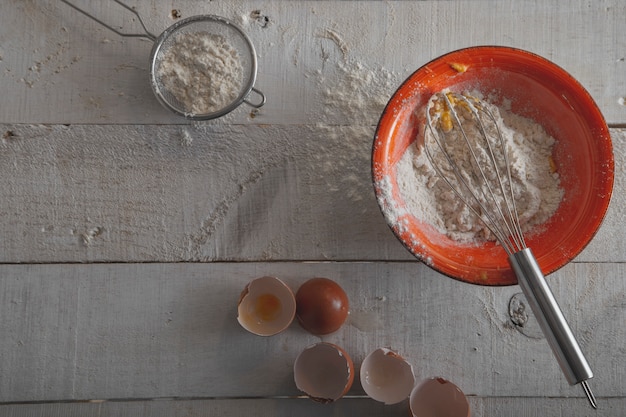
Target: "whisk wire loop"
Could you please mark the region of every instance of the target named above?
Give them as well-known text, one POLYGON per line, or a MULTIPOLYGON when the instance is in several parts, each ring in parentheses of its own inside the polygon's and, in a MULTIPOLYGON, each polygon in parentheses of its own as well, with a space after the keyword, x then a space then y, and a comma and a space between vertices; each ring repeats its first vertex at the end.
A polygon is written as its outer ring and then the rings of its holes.
POLYGON ((526 247, 516 209, 509 162, 504 141, 494 115, 477 101, 460 94, 446 93, 438 93, 430 100, 439 101, 440 108, 431 115, 430 111, 426 111, 428 131, 432 134, 425 138, 424 149, 427 157, 440 178, 444 180, 465 205, 479 218, 496 238, 509 256, 526 247), (465 149, 466 164, 463 169, 456 158, 452 156, 448 148, 456 144, 451 141, 458 141, 462 139, 465 149), (445 126, 441 119, 443 112, 448 112, 451 125, 445 126), (435 159, 435 153, 443 157, 443 163, 435 159), (429 138, 431 138, 435 149, 431 149, 429 138), (451 138, 453 129, 459 133, 451 138), (504 165, 505 177, 501 174, 503 169, 500 165, 504 165), (465 120, 460 120, 462 111, 465 120), (490 129, 486 128, 485 123, 489 124, 490 129))
MULTIPOLYGON (((508 154, 502 133, 494 115, 489 109, 476 100, 472 103, 469 103, 469 98, 465 96, 461 96, 470 106, 477 120, 481 120, 478 111, 482 112, 489 120, 495 131, 493 135, 493 139, 497 140, 506 172, 506 187, 500 175, 500 168, 496 162, 498 158, 495 153, 487 132, 483 123, 478 124, 479 129, 487 145, 493 166, 503 204, 496 206, 507 227, 508 233, 514 248, 514 253, 527 247, 524 238, 517 212, 516 200, 512 184, 511 166, 509 162, 508 154), (504 207, 505 213, 501 212, 504 207)), ((492 198, 497 201, 495 194, 492 193, 492 198)))
MULTIPOLYGON (((476 178, 478 183, 476 187, 467 187, 466 189, 477 203, 482 215, 490 220, 487 224, 492 225, 492 229, 498 229, 496 236, 509 254, 513 248, 509 248, 507 236, 508 223, 497 200, 493 187, 486 174, 484 165, 480 162, 476 152, 477 146, 484 146, 489 158, 485 160, 487 167, 495 172, 495 178, 499 184, 499 189, 503 191, 503 187, 491 142, 487 135, 485 127, 481 121, 476 107, 464 96, 460 95, 454 96, 454 103, 450 99, 451 95, 443 94, 444 99, 454 121, 461 134, 470 156, 469 165, 472 169, 471 175, 476 178), (471 114, 470 120, 478 122, 473 124, 480 135, 480 139, 476 138, 474 142, 470 141, 465 124, 460 120, 459 113, 455 110, 456 103, 462 103, 471 114), (481 193, 476 196, 472 191, 481 193)), ((453 165, 458 167, 458 163, 453 165)))
MULTIPOLYGON (((437 174, 451 189, 474 215, 481 219, 484 223, 502 244, 508 255, 513 250, 509 247, 508 240, 500 228, 496 227, 496 222, 491 213, 483 208, 477 210, 476 204, 479 208, 482 204, 478 198, 473 193, 462 190, 472 190, 466 179, 461 173, 459 168, 446 148, 440 138, 443 133, 442 127, 434 127, 429 119, 428 127, 440 153, 444 157, 458 184, 457 187, 444 171, 442 167, 435 161, 435 157, 429 145, 424 147, 425 153, 431 165, 436 170, 437 174)), ((430 115, 426 116, 430 119, 430 115)))

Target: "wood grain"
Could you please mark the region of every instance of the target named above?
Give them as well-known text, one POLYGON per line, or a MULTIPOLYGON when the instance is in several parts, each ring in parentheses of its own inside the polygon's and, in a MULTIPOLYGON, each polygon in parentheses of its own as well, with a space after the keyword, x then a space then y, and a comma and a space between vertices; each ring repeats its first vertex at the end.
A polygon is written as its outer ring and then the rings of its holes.
MULTIPOLYGON (((4 203, 1 208, 3 238, 0 242, 0 262, 123 262, 341 260, 408 260, 413 259, 387 227, 376 201, 371 183, 370 152, 374 128, 369 126, 255 126, 209 125, 205 126, 105 125, 0 125, 5 137, 0 143, 0 192, 4 203)), ((604 225, 579 260, 587 262, 626 262, 626 246, 616 228, 623 229, 624 217, 626 130, 613 129, 616 160, 616 180, 614 198, 604 225)))
MULTIPOLYGON (((0 413, 13 417, 55 416, 70 417, 124 417, 129 415, 163 417, 200 417, 220 415, 226 417, 248 415, 256 415, 284 417, 297 415, 303 417, 314 417, 322 415, 330 415, 338 417, 348 417, 356 415, 367 417, 388 416, 408 416, 408 405, 404 402, 398 405, 386 406, 369 399, 355 398, 343 399, 331 405, 325 405, 314 403, 307 399, 273 398, 271 399, 203 399, 181 400, 131 401, 113 401, 81 403, 25 404, 0 405, 0 413)), ((547 398, 469 397, 472 416, 496 416, 531 417, 547 415, 591 416, 596 415, 588 406, 583 398, 547 398)), ((617 417, 622 415, 625 400, 618 398, 601 398, 598 412, 604 416, 617 417)))
MULTIPOLYGON (((274 1, 202 2, 188 0, 166 5, 157 0, 136 1, 136 8, 150 30, 157 34, 173 23, 172 6, 184 17, 200 14, 218 14, 237 22, 252 38, 258 52, 259 68, 256 87, 267 94, 267 104, 252 116, 250 107, 244 105, 228 119, 235 123, 305 124, 314 123, 340 124, 375 123, 384 104, 403 79, 419 67, 442 54, 459 48, 484 44, 498 44, 526 49, 552 60, 575 76, 591 93, 610 123, 626 123, 626 114, 623 100, 626 89, 623 25, 626 15, 626 5, 618 0, 600 2, 570 1, 565 8, 559 1, 420 1, 416 2, 350 1, 314 2, 274 1)), ((152 93, 148 73, 151 42, 143 39, 123 38, 57 1, 37 1, 7 0, 1 26, 0 97, 11 97, 0 109, 0 121, 11 123, 72 123, 141 124, 186 123, 159 106, 152 93)), ((74 0, 99 18, 128 32, 138 32, 141 28, 131 14, 113 2, 74 0)))
MULTIPOLYGON (((258 112, 245 105, 218 121, 192 124, 167 112, 156 102, 147 79, 151 41, 121 37, 56 0, 4 0, 0 14, 0 416, 222 416, 408 415, 406 402, 389 408, 366 398, 357 379, 347 398, 327 407, 302 398, 292 382, 292 362, 302 348, 319 340, 294 324, 278 336, 263 339, 247 333, 236 322, 236 301, 247 280, 266 274, 278 275, 294 288, 312 276, 326 276, 340 282, 352 301, 350 320, 339 332, 324 338, 344 346, 358 365, 369 351, 385 345, 396 349, 414 365, 417 378, 440 375, 451 379, 470 395, 473 416, 626 416, 625 284, 626 164, 626 4, 621 0, 527 1, 257 1, 129 0, 155 34, 174 23, 173 8, 184 17, 205 13, 222 15, 240 25, 255 43, 259 64, 256 86, 268 99, 258 112), (532 51, 555 62, 576 77, 596 101, 611 127, 616 166, 614 194, 605 221, 590 245, 571 263, 547 278, 594 371, 591 383, 601 408, 596 414, 587 404, 581 389, 567 385, 533 318, 508 303, 521 292, 517 286, 486 289, 445 278, 414 259, 391 234, 376 203, 371 183, 370 154, 375 126, 388 98, 409 74, 437 56, 456 49, 481 44, 507 45, 532 51)), ((132 32, 141 31, 137 19, 112 1, 74 0, 77 4, 114 26, 132 32)))

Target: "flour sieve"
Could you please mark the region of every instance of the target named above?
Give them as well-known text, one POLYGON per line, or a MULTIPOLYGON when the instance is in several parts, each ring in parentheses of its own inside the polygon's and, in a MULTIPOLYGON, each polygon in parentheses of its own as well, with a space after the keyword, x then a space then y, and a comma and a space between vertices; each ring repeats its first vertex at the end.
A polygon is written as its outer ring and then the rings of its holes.
MULTIPOLYGON (((211 120, 225 115, 244 103, 255 108, 263 107, 266 99, 263 93, 253 86, 256 80, 257 66, 256 51, 250 39, 243 30, 232 22, 222 17, 213 15, 199 15, 180 20, 167 28, 157 37, 148 31, 138 11, 118 0, 114 1, 135 15, 143 29, 144 33, 125 33, 113 27, 66 0, 60 0, 120 36, 145 38, 154 42, 150 57, 150 83, 157 100, 168 110, 192 120, 211 120), (229 85, 219 85, 210 68, 199 68, 183 83, 180 79, 169 83, 163 64, 164 58, 170 56, 178 50, 185 52, 185 46, 176 42, 181 38, 201 34, 208 37, 199 41, 207 43, 208 38, 218 40, 229 48, 237 59, 237 73, 228 74, 229 68, 219 68, 219 72, 228 78, 229 85), (211 92, 221 91, 222 96, 220 101, 214 101, 201 108, 195 104, 200 100, 204 101, 211 98, 211 92), (259 96, 258 102, 249 101, 249 96, 252 91, 259 96)), ((201 49, 200 53, 206 53, 208 58, 209 52, 201 49)), ((178 74, 176 70, 169 74, 178 74)))

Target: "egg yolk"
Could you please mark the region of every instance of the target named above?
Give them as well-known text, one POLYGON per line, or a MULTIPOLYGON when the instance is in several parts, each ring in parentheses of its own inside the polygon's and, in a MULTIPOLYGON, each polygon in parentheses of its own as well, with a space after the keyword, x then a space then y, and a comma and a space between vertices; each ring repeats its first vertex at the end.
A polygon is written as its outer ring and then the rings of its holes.
POLYGON ((554 160, 550 155, 549 160, 549 164, 551 173, 556 173, 557 169, 557 168, 556 164, 554 160))
POLYGON ((281 310, 281 303, 278 297, 272 294, 261 294, 256 300, 254 307, 254 312, 256 317, 263 321, 271 321, 277 318, 281 310))
POLYGON ((454 62, 456 63, 451 63, 449 64, 452 69, 459 73, 463 73, 467 70, 468 66, 464 64, 458 63, 454 62))

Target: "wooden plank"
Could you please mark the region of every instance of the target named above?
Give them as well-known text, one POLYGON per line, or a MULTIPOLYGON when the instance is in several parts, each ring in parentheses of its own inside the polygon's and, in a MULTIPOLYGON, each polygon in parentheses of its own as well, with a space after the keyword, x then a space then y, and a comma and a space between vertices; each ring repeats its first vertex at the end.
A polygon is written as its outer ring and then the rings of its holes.
MULTIPOLYGON (((283 262, 277 263, 0 265, 0 361, 3 371, 0 377, 0 402, 151 398, 276 397, 300 395, 293 382, 292 364, 300 350, 321 339, 343 345, 358 367, 367 353, 383 345, 396 349, 412 363, 417 377, 444 376, 455 382, 469 395, 496 397, 583 397, 581 388, 568 386, 532 316, 521 328, 513 324, 509 312, 509 300, 521 291, 517 286, 497 288, 469 285, 441 276, 421 264, 410 262, 391 263, 343 262, 301 263, 283 262), (247 333, 236 322, 236 304, 240 291, 250 279, 267 274, 276 275, 295 289, 308 278, 325 275, 343 285, 351 301, 350 321, 336 333, 320 338, 307 334, 295 323, 280 335, 264 338, 247 333)), ((624 264, 571 264, 549 277, 550 284, 596 375, 591 384, 598 397, 622 397, 626 349, 624 264)), ((357 378, 349 395, 364 395, 357 378)))
MULTIPOLYGON (((309 260, 409 260, 413 259, 388 229, 376 202, 371 183, 370 152, 374 129, 370 126, 235 126, 213 125, 191 126, 119 125, 0 125, 3 138, 0 143, 0 193, 2 200, 0 207, 0 262, 145 262, 240 260, 244 261, 309 260)), ((621 237, 625 222, 626 129, 612 129, 616 162, 615 193, 606 221, 593 242, 579 259, 586 262, 626 262, 626 245, 621 237)))
POLYGON ((46 276, 46 268, 25 265, 15 270, 0 268, 0 286, 3 290, 0 294, 0 361, 0 391, 9 394, 1 399, 10 399, 17 391, 19 399, 48 398, 71 398, 74 390, 73 384, 76 377, 75 361, 77 341, 74 337, 78 323, 77 319, 78 297, 79 288, 76 284, 80 278, 74 274, 77 270, 68 270, 56 276, 54 280, 40 279, 33 281, 33 276, 46 276))
MULTIPOLYGON (((191 0, 180 0, 174 5, 183 17, 206 13, 222 15, 239 23, 252 38, 257 50, 260 64, 256 87, 267 94, 267 104, 252 116, 250 107, 243 106, 227 119, 233 123, 330 124, 375 123, 387 99, 403 79, 420 66, 442 54, 463 47, 485 44, 499 44, 527 49, 554 61, 578 78, 596 100, 610 123, 626 123, 624 108, 626 39, 622 36, 626 19, 626 5, 619 0, 601 2, 571 1, 566 7, 556 0, 539 2, 463 1, 421 1, 417 2, 345 1, 300 2, 280 1, 199 2, 191 0)), ((143 124, 186 123, 161 108, 153 96, 148 80, 148 66, 151 43, 145 40, 122 38, 56 0, 23 2, 12 0, 0 16, 0 97, 8 98, 0 109, 0 121, 10 123, 138 123, 143 124)), ((127 11, 112 2, 75 0, 104 21, 135 33, 139 25, 127 11)), ((137 9, 152 32, 158 33, 173 23, 171 6, 156 0, 137 2, 137 9)))
MULTIPOLYGON (((75 417, 124 417, 129 416, 164 417, 200 417, 209 416, 238 417, 244 415, 284 417, 297 415, 302 417, 328 415, 337 417, 358 415, 364 417, 385 415, 390 416, 408 416, 408 402, 387 406, 369 399, 359 398, 346 398, 329 405, 317 404, 307 399, 297 398, 269 398, 267 399, 199 399, 187 400, 173 399, 122 401, 98 401, 86 403, 53 403, 0 405, 0 412, 3 416, 14 417, 75 417)), ((517 398, 503 397, 469 397, 472 416, 495 416, 502 415, 520 417, 532 417, 546 415, 565 415, 573 417, 585 417, 594 416, 598 414, 608 417, 622 417, 626 411, 626 397, 599 398, 599 408, 597 412, 591 409, 584 398, 556 398, 534 397, 517 398)))

